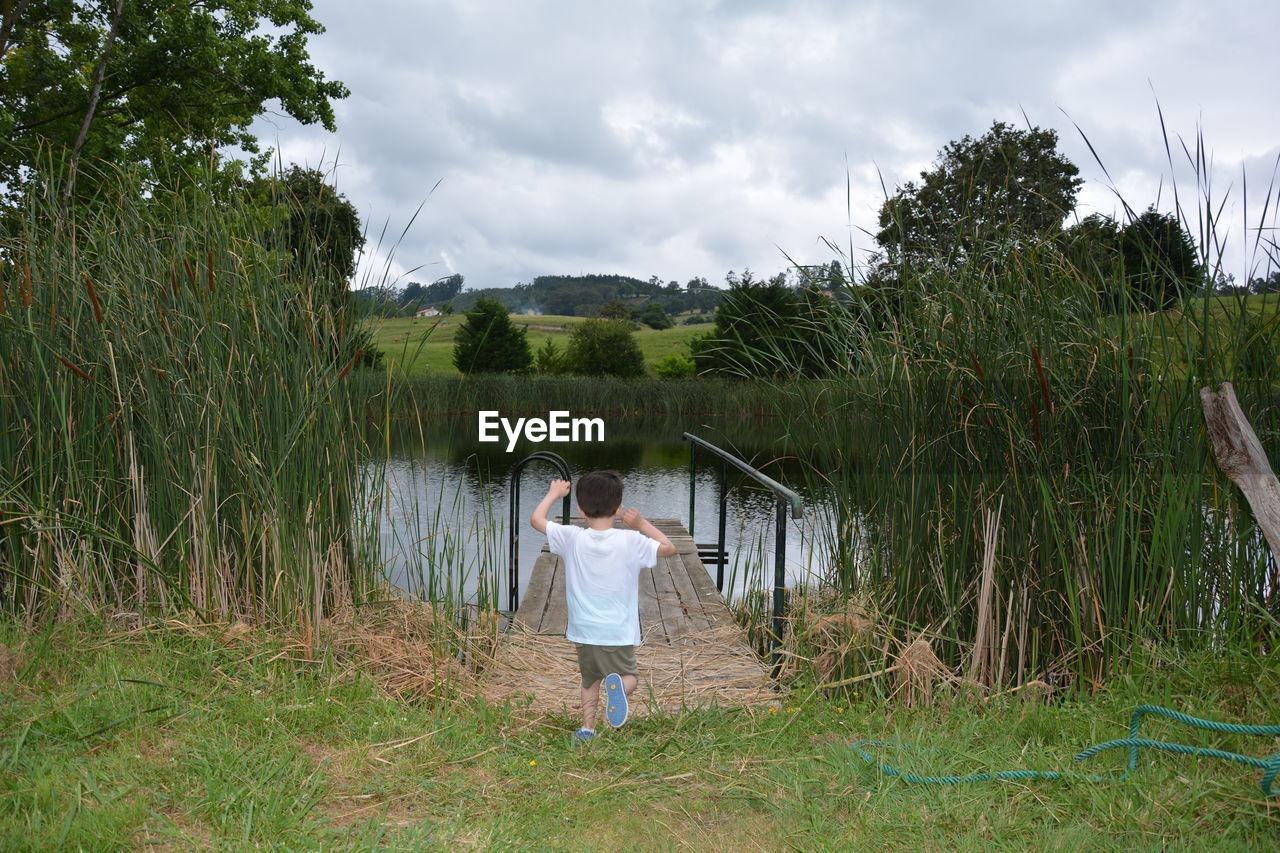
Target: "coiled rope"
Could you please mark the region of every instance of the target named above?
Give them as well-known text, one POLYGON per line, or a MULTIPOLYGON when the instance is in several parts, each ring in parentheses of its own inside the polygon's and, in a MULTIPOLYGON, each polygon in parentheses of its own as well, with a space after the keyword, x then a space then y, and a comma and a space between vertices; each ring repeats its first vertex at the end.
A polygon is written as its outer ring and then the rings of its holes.
POLYGON ((1136 770, 1139 750, 1146 748, 1173 753, 1227 760, 1264 770, 1260 785, 1264 796, 1280 796, 1280 788, 1275 787, 1275 781, 1280 769, 1280 753, 1262 759, 1221 750, 1159 741, 1139 737, 1140 722, 1147 715, 1156 715, 1200 729, 1224 733, 1269 736, 1280 736, 1280 725, 1258 726, 1223 723, 1191 716, 1180 712, 1154 705, 1141 705, 1131 715, 1130 737, 1101 743, 1083 750, 1074 757, 1074 761, 1080 762, 1101 752, 1126 747, 1129 751, 1128 767, 1119 777, 1071 772, 1027 770, 1011 770, 983 772, 957 776, 924 776, 906 771, 900 771, 878 760, 869 752, 869 748, 893 748, 941 753, 937 749, 866 739, 853 742, 852 747, 860 757, 883 773, 910 783, 934 785, 949 785, 998 780, 1053 780, 1080 779, 1092 781, 1122 781, 1136 770))

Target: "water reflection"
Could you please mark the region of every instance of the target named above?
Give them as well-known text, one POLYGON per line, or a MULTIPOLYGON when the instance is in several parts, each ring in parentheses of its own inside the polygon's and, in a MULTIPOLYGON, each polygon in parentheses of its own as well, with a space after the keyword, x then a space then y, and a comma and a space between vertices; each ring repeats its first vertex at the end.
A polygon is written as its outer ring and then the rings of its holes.
MULTIPOLYGON (((801 466, 767 422, 748 429, 717 424, 678 425, 666 422, 607 420, 603 443, 553 444, 522 441, 508 454, 504 443, 479 443, 475 416, 410 426, 401 424, 389 435, 378 435, 369 443, 386 457, 366 464, 366 475, 382 482, 377 521, 381 554, 390 582, 416 597, 470 602, 493 601, 507 608, 507 541, 509 476, 513 463, 538 450, 551 450, 566 458, 575 478, 590 470, 610 468, 621 472, 626 483, 624 505, 638 507, 647 518, 676 518, 688 528, 690 507, 689 444, 680 438, 684 429, 734 453, 801 494, 805 502, 805 518, 787 521, 786 559, 787 584, 820 580, 823 570, 822 547, 816 542, 815 523, 826 508, 821 496, 805 489, 801 466)), ((776 504, 773 494, 731 470, 726 516, 726 588, 731 598, 773 583, 776 504)), ((525 468, 519 499, 520 588, 522 595, 545 538, 528 526, 527 518, 556 474, 552 465, 534 462, 525 468)), ((718 533, 718 462, 700 453, 694 504, 695 541, 714 544, 718 533)))

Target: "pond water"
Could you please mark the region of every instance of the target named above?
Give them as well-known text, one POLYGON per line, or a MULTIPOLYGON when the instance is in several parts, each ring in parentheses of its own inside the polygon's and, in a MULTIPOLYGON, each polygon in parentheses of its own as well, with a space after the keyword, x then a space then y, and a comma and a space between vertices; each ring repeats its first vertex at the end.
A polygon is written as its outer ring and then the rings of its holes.
MULTIPOLYGON (((624 506, 635 506, 648 518, 676 518, 688 529, 690 504, 689 443, 681 438, 685 430, 731 452, 802 496, 805 516, 797 521, 788 514, 785 562, 788 585, 821 580, 825 564, 821 532, 826 505, 822 496, 806 486, 801 462, 784 447, 781 423, 766 421, 727 424, 627 421, 605 417, 605 440, 591 443, 533 443, 521 439, 509 453, 505 442, 479 443, 476 416, 462 418, 439 419, 424 427, 403 425, 370 443, 384 457, 366 463, 366 475, 381 483, 375 522, 384 565, 391 582, 412 596, 472 603, 483 600, 507 609, 509 483, 513 465, 535 451, 550 450, 566 458, 574 479, 595 469, 616 469, 625 479, 624 506)), ((731 469, 726 514, 726 591, 731 599, 750 589, 773 585, 776 505, 774 494, 731 469)), ((527 518, 557 474, 551 465, 535 461, 524 468, 519 499, 520 588, 523 593, 545 538, 528 526, 527 518)), ((718 461, 699 450, 694 509, 695 542, 715 543, 718 533, 718 461)))

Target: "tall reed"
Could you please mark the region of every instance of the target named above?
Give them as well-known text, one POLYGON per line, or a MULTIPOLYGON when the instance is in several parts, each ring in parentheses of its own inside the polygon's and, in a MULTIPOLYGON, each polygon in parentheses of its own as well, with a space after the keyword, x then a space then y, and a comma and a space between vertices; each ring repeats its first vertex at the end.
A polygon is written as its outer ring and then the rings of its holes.
MULTIPOLYGON (((994 687, 1047 676, 1086 687, 1099 682, 1109 662, 1145 641, 1273 644, 1258 611, 1280 612, 1280 590, 1248 508, 1214 466, 1198 398, 1199 387, 1233 379, 1260 434, 1277 448, 1276 347, 1280 299, 1183 297, 1175 311, 1107 313, 1099 280, 1110 272, 1086 267, 1048 241, 1039 244, 980 246, 966 256, 897 268, 892 302, 850 270, 849 297, 795 332, 796 340, 844 341, 848 359, 829 364, 828 384, 852 404, 812 447, 812 478, 831 487, 833 509, 825 527, 835 586, 873 600, 899 624, 938 635, 944 660, 994 687)), ((1177 211, 1200 241, 1208 270, 1218 268, 1222 247, 1202 155, 1192 153, 1199 197, 1194 209, 1177 211)), ((822 398, 812 399, 814 417, 830 412, 822 398)), ((1276 187, 1272 185, 1264 211, 1276 211, 1276 187)), ((1249 223, 1265 235, 1274 222, 1249 223)), ((764 357, 785 358, 786 346, 764 357)))
POLYGON ((59 207, 59 181, 52 178, 29 197, 16 232, 4 237, 0 276, 0 598, 7 609, 32 615, 52 609, 191 607, 211 617, 313 624, 329 609, 362 594, 373 579, 355 525, 358 456, 362 447, 348 375, 358 357, 342 303, 318 265, 268 252, 251 212, 234 199, 208 196, 198 181, 142 199, 124 189, 68 213, 59 207))

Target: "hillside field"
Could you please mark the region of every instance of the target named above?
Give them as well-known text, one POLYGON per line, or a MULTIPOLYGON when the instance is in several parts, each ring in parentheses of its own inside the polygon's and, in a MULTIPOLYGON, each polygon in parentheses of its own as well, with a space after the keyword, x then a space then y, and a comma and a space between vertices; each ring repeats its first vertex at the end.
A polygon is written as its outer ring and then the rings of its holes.
MULTIPOLYGON (((459 375, 452 362, 454 339, 459 327, 466 319, 462 314, 437 318, 399 318, 371 321, 374 343, 384 355, 390 367, 402 369, 411 375, 427 372, 438 375, 459 375)), ((656 361, 670 354, 687 354, 689 341, 712 330, 714 325, 708 324, 678 325, 668 330, 655 330, 643 326, 634 332, 650 373, 656 361)), ((535 350, 550 338, 563 352, 574 326, 586 318, 555 315, 512 315, 513 322, 528 329, 528 338, 531 350, 535 350)))

